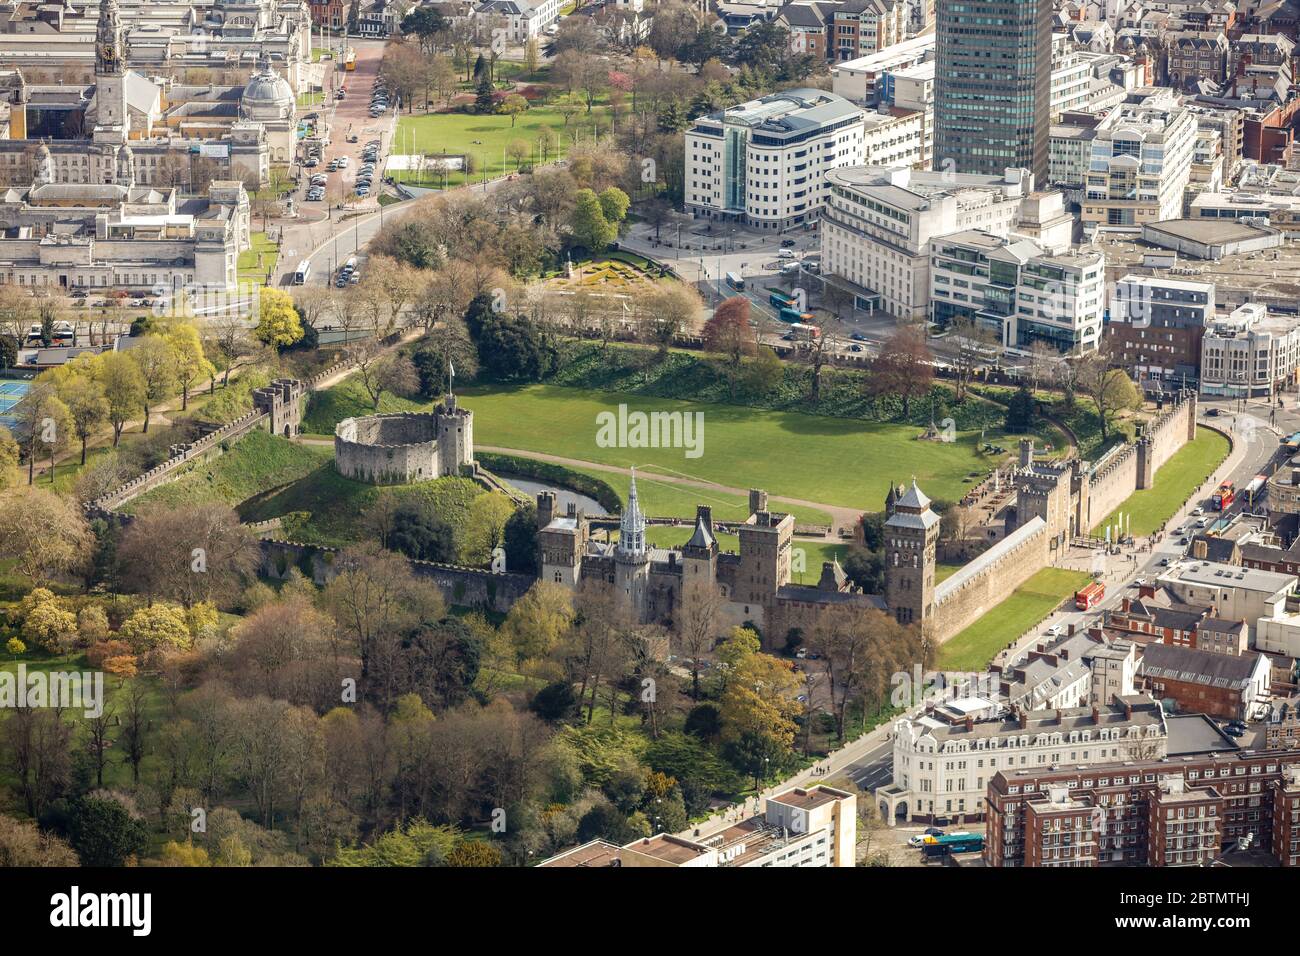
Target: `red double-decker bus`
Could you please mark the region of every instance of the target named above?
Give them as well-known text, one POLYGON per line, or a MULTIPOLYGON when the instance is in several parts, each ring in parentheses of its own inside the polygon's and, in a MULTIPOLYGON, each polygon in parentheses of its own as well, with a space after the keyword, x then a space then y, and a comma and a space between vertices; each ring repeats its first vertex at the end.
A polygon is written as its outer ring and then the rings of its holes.
POLYGON ((1226 480, 1217 488, 1212 497, 1212 504, 1214 509, 1221 511, 1225 510, 1231 506, 1235 497, 1235 487, 1234 482, 1230 480, 1226 480))
POLYGON ((1090 610, 1101 602, 1105 595, 1105 585, 1099 581, 1094 581, 1075 593, 1075 601, 1077 610, 1090 610))

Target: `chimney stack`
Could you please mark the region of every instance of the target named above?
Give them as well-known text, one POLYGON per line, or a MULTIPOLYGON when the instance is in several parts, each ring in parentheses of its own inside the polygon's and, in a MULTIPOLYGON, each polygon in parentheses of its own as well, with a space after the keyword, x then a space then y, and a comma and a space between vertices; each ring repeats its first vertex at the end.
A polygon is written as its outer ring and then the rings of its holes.
POLYGON ((1023 730, 1027 728, 1028 720, 1027 712, 1022 709, 1018 709, 1017 712, 1019 727, 1023 730))
POLYGON ((1091 709, 1091 717, 1094 724, 1100 723, 1100 712, 1098 706, 1094 704, 1091 709))
POLYGON ((748 493, 750 514, 754 514, 760 512, 764 512, 768 510, 768 495, 766 491, 759 489, 750 489, 748 493))

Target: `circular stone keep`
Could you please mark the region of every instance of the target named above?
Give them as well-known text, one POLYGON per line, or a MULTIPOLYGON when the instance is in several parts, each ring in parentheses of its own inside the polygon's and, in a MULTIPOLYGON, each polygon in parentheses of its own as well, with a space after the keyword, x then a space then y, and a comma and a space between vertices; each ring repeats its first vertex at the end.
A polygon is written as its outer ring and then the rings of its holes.
POLYGON ((335 430, 335 464, 338 471, 348 478, 373 484, 397 484, 441 478, 438 443, 440 426, 437 414, 415 413, 399 413, 350 418, 340 421, 335 430))

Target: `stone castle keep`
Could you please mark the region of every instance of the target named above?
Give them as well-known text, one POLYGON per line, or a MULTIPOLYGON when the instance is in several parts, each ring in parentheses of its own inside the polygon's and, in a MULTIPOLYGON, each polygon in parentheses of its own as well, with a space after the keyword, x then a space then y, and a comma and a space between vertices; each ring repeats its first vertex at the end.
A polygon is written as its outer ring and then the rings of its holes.
POLYGON ((473 462, 473 412, 457 406, 455 396, 449 394, 434 413, 405 413, 376 415, 344 419, 335 427, 335 467, 346 477, 373 484, 399 484, 458 475, 473 462))

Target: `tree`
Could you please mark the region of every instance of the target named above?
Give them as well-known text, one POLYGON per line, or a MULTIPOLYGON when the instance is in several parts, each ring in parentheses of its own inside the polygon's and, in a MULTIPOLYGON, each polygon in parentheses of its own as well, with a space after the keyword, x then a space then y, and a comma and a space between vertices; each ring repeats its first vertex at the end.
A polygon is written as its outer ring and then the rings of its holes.
POLYGON ((17 470, 20 454, 20 449, 8 427, 0 426, 0 490, 7 489, 14 484, 17 477, 17 470))
POLYGON ((77 856, 65 840, 54 834, 41 830, 34 821, 21 821, 6 815, 0 815, 0 867, 8 868, 63 867, 75 867, 78 863, 77 856))
POLYGON ((255 574, 260 555, 255 538, 230 507, 218 502, 170 507, 154 506, 136 516, 122 534, 116 550, 126 584, 151 598, 176 601, 188 609, 202 602, 224 603, 232 599, 255 574))
POLYGON ((358 361, 358 376, 363 388, 372 401, 372 407, 377 410, 382 396, 386 393, 406 396, 415 394, 419 390, 420 380, 415 366, 410 358, 399 353, 372 353, 358 361))
POLYGON ((127 642, 138 657, 155 650, 186 650, 192 645, 192 639, 183 611, 176 607, 163 604, 156 604, 136 610, 123 624, 118 633, 121 639, 127 642))
POLYGON ((480 78, 476 87, 475 110, 481 114, 491 113, 494 107, 495 97, 494 87, 491 79, 485 71, 480 78))
POLYGON ((47 491, 34 489, 25 495, 8 497, 0 501, 0 554, 16 559, 16 568, 39 588, 81 566, 88 556, 93 539, 82 515, 74 502, 47 491))
POLYGON ((0 751, 4 754, 7 766, 16 778, 27 814, 31 817, 39 817, 51 803, 63 794, 71 781, 72 769, 70 747, 73 725, 64 719, 58 709, 16 708, 0 726, 0 751))
POLYGON ((28 463, 28 485, 34 482, 34 464, 38 453, 49 452, 52 482, 55 454, 66 445, 71 431, 71 416, 66 405, 59 397, 57 387, 52 379, 42 375, 31 387, 22 401, 11 411, 16 419, 15 438, 28 463))
POLYGON ((73 429, 81 444, 80 462, 83 467, 86 463, 88 439, 105 420, 108 412, 106 395, 103 386, 94 376, 94 359, 84 362, 79 359, 66 365, 58 371, 64 373, 56 378, 58 392, 67 409, 73 429))
POLYGON ((472 564, 486 563, 492 559, 494 551, 503 543, 505 527, 515 509, 514 502, 503 494, 489 493, 475 497, 470 504, 465 531, 465 560, 472 564))
POLYGON ((162 337, 150 334, 144 336, 138 345, 126 352, 135 364, 143 385, 142 405, 144 416, 142 432, 148 433, 152 406, 168 397, 176 386, 176 356, 172 349, 162 337))
POLYGON ((237 316, 218 316, 205 325, 204 330, 206 346, 218 360, 223 376, 223 385, 228 386, 230 374, 239 368, 256 360, 259 355, 259 351, 244 321, 237 316))
POLYGON ((873 360, 867 386, 870 393, 877 396, 895 396, 901 399, 904 420, 910 416, 912 399, 927 392, 931 386, 933 378, 933 356, 926 344, 922 328, 915 326, 901 326, 882 345, 880 354, 873 360))
POLYGON ((1075 381, 1079 389, 1092 400, 1096 408, 1100 424, 1102 445, 1108 441, 1115 416, 1120 412, 1138 408, 1141 403, 1141 397, 1132 381, 1124 371, 1110 367, 1105 354, 1094 352, 1078 361, 1075 367, 1075 381))
POLYGON ((1035 397, 1030 390, 1027 383, 1022 382, 1008 403, 1005 419, 1005 428, 1008 433, 1015 434, 1023 434, 1029 432, 1033 425, 1037 413, 1035 397))
POLYGON ((164 332, 164 338, 174 353, 175 377, 181 388, 182 400, 182 411, 187 409, 190 390, 196 382, 216 374, 216 369, 205 355, 198 331, 192 324, 177 322, 164 332))
POLYGON ((718 306, 713 315, 705 324, 703 334, 705 346, 711 351, 723 354, 727 359, 730 392, 734 398, 736 381, 742 358, 754 354, 756 347, 751 333, 750 302, 745 296, 735 296, 725 300, 718 306))
POLYGON ((498 108, 499 113, 511 116, 511 128, 514 128, 518 115, 528 110, 529 105, 527 99, 518 93, 512 93, 505 96, 498 108))
POLYGON ((407 501, 397 506, 392 516, 391 527, 386 537, 385 546, 413 559, 453 564, 457 558, 454 532, 449 524, 436 516, 426 501, 407 501))
POLYGON ((122 867, 147 849, 149 837, 148 828, 142 820, 134 818, 125 806, 116 799, 91 796, 77 800, 70 807, 68 823, 68 840, 85 867, 122 867))
POLYGON ((570 228, 573 243, 577 246, 586 249, 594 255, 601 254, 618 235, 618 225, 607 218, 604 205, 592 189, 579 189, 575 196, 575 204, 571 215, 570 228))
POLYGON ((117 446, 126 423, 145 400, 145 383, 137 365, 126 352, 106 352, 95 358, 94 373, 103 390, 106 404, 106 415, 113 428, 114 435, 113 446, 117 446))
POLYGON ((954 319, 950 324, 950 339, 956 347, 953 362, 957 381, 956 396, 957 402, 965 399, 966 391, 976 372, 987 360, 998 344, 997 337, 989 327, 971 316, 963 316, 954 319))
POLYGON ((299 316, 293 305, 292 298, 285 292, 271 288, 262 288, 259 295, 259 321, 253 333, 257 340, 270 347, 283 348, 290 346, 302 338, 304 333, 299 316))

